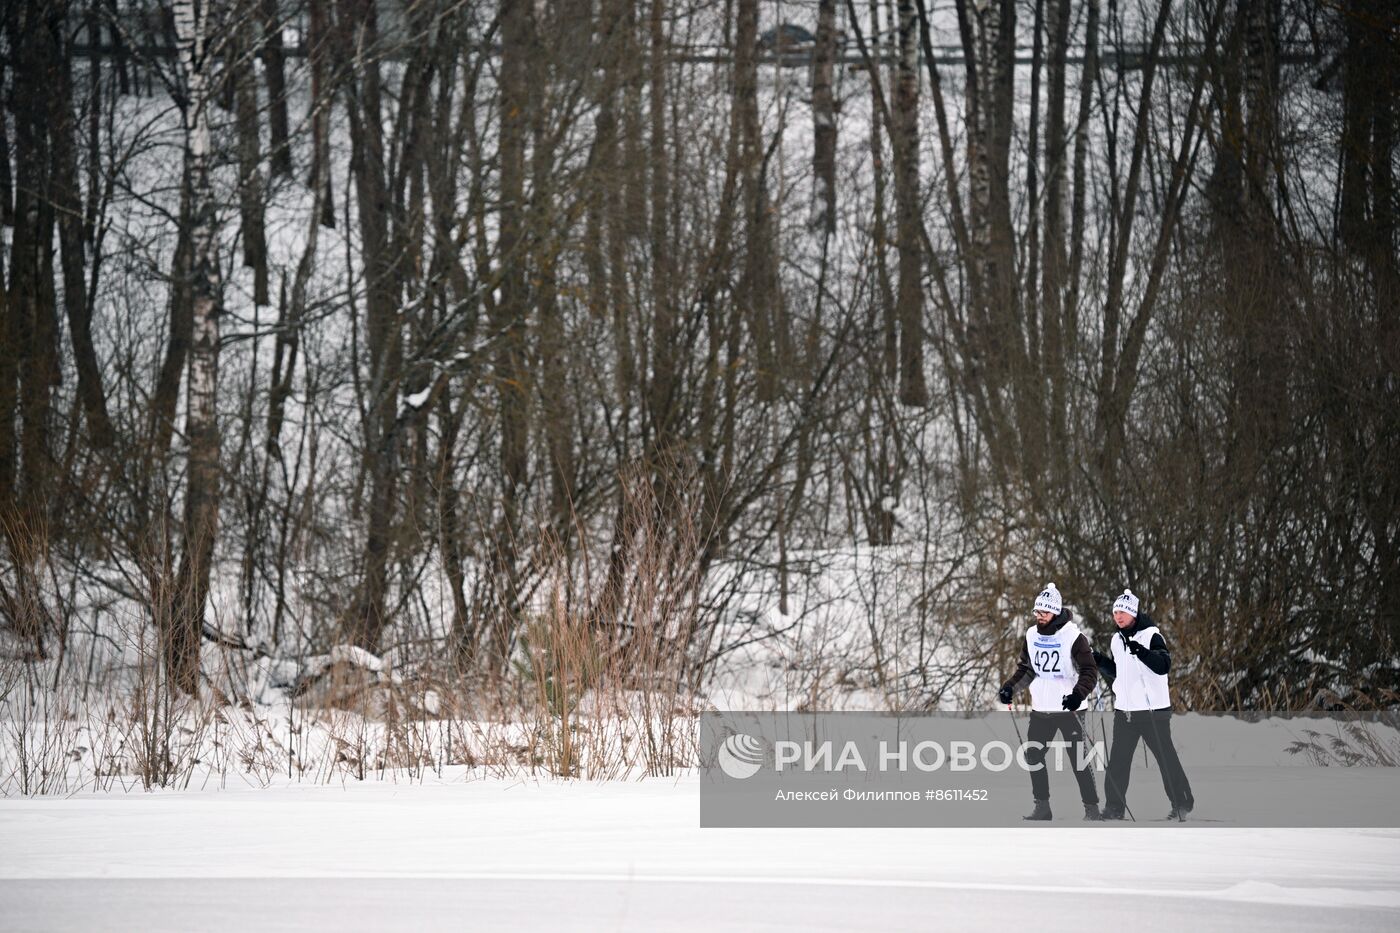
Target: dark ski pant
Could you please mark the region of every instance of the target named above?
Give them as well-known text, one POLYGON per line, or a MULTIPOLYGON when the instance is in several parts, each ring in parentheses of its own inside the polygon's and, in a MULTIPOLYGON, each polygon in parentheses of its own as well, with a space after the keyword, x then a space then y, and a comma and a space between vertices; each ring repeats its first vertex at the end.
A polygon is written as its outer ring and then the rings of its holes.
MULTIPOLYGON (((1087 761, 1082 769, 1078 767, 1081 756, 1079 746, 1085 740, 1079 720, 1072 712, 1031 712, 1027 734, 1027 743, 1050 743, 1057 732, 1072 746, 1062 752, 1063 758, 1075 771, 1082 801, 1086 804, 1097 804, 1099 800, 1091 767, 1087 761)), ((1051 753, 1047 764, 1046 748, 1027 748, 1025 760, 1033 769, 1037 765, 1045 766, 1031 771, 1033 798, 1048 801, 1050 797, 1048 768, 1054 767, 1056 755, 1051 753)))
POLYGON ((1132 759, 1140 737, 1144 741, 1157 763, 1168 799, 1173 806, 1193 807, 1194 800, 1190 786, 1172 741, 1170 726, 1172 711, 1169 707, 1156 710, 1130 711, 1115 710, 1111 747, 1107 769, 1106 804, 1111 808, 1124 809, 1130 777, 1132 759))

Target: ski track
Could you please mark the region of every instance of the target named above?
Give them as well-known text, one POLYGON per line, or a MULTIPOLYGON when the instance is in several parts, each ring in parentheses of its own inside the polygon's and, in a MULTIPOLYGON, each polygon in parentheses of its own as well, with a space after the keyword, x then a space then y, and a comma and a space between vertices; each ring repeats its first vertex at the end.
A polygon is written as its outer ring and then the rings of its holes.
POLYGON ((198 906, 202 929, 318 927, 366 929, 384 924, 455 929, 863 929, 921 928, 919 918, 939 917, 972 928, 1003 926, 1006 911, 1049 905, 1067 923, 1081 901, 1103 917, 1149 929, 1171 928, 1170 918, 1217 930, 1263 921, 1281 929, 1400 927, 1400 830, 1195 828, 1067 825, 1008 829, 700 829, 696 778, 606 783, 465 779, 466 774, 421 784, 377 783, 0 800, 0 929, 179 929, 170 901, 198 906), (480 923, 454 925, 465 904, 480 923), (760 910, 761 924, 743 911, 760 910))

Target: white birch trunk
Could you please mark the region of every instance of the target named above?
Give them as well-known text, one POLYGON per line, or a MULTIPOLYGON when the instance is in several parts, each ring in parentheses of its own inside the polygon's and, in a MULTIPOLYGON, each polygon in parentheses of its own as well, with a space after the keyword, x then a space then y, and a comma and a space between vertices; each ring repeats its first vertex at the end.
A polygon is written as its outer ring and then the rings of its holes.
POLYGON ((185 433, 189 447, 182 558, 178 584, 179 597, 165 640, 168 666, 177 687, 191 694, 197 690, 200 640, 218 518, 220 440, 216 418, 218 378, 220 282, 215 206, 210 181, 211 141, 208 112, 208 0, 177 0, 174 7, 180 67, 187 93, 185 104, 186 160, 192 187, 190 221, 192 225, 191 299, 192 339, 188 368, 185 433))

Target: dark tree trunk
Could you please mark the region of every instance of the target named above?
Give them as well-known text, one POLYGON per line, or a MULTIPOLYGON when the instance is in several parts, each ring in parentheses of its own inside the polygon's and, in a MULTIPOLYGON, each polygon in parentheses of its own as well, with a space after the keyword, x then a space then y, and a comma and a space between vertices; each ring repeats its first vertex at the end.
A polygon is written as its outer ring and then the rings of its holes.
POLYGON ((527 478, 528 458, 530 384, 525 362, 529 315, 529 296, 526 272, 530 259, 526 228, 525 181, 525 145, 531 110, 530 67, 536 47, 534 18, 527 4, 509 4, 502 15, 500 170, 501 183, 500 264, 501 297, 497 303, 493 329, 502 333, 496 358, 497 409, 500 446, 501 508, 492 549, 492 587, 495 594, 490 642, 493 665, 504 665, 520 612, 518 562, 521 528, 520 516, 527 478))
POLYGON ((236 58, 229 75, 234 83, 235 110, 238 144, 239 201, 242 224, 243 256, 244 266, 254 271, 254 303, 260 307, 270 304, 269 277, 265 225, 264 185, 260 167, 261 158, 259 100, 256 72, 253 66, 257 32, 251 9, 246 9, 240 17, 237 27, 238 40, 234 46, 236 58))
MULTIPOLYGON (((1049 389, 1048 438, 1065 438, 1067 427, 1067 385, 1069 377, 1064 307, 1067 269, 1065 212, 1066 172, 1068 154, 1065 122, 1066 104, 1066 63, 1071 10, 1069 0, 1047 0, 1048 8, 1046 21, 1048 42, 1045 167, 1044 248, 1041 294, 1045 357, 1044 363, 1049 389)), ((1053 444, 1051 460, 1057 471, 1056 480, 1063 480, 1066 461, 1063 445, 1053 444)))
POLYGON ((923 255, 918 135, 918 101, 919 91, 917 15, 914 0, 900 0, 898 7, 898 57, 893 110, 894 123, 890 132, 893 153, 896 207, 896 236, 899 261, 899 276, 896 313, 899 324, 899 400, 903 405, 920 407, 928 405, 929 395, 924 369, 924 332, 923 255))
POLYGON ((385 623, 392 525, 397 492, 398 437, 395 430, 402 351, 397 268, 389 238, 390 194, 382 115, 377 24, 374 0, 348 0, 343 10, 361 60, 347 98, 353 149, 351 167, 355 182, 366 283, 366 330, 368 341, 368 406, 362 463, 370 484, 360 598, 350 625, 353 642, 373 653, 379 652, 385 623))
POLYGON ((734 104, 737 108, 740 135, 741 195, 745 212, 744 260, 740 279, 738 297, 742 315, 749 321, 754 347, 759 400, 767 402, 776 397, 778 378, 774 328, 774 305, 769 208, 766 193, 764 152, 757 100, 757 66, 758 0, 739 0, 735 44, 734 104))
POLYGON ((15 224, 10 253, 10 334, 17 365, 19 424, 18 500, 26 504, 32 526, 46 504, 53 474, 50 447, 52 391, 62 380, 57 346, 58 324, 53 272, 54 182, 52 171, 50 89, 58 85, 61 70, 57 45, 63 22, 54 9, 21 5, 7 12, 10 48, 18 49, 10 108, 14 120, 16 176, 15 224))
POLYGON ((307 41, 311 74, 310 83, 311 164, 308 182, 310 187, 318 192, 322 225, 333 229, 336 224, 329 150, 330 116, 333 98, 329 73, 330 61, 342 44, 336 40, 327 6, 335 0, 308 0, 309 27, 307 41))
POLYGON ((814 55, 812 101, 814 130, 813 168, 814 184, 810 226, 825 238, 836 232, 836 154, 837 132, 835 104, 833 90, 833 72, 836 49, 836 0, 819 0, 816 45, 814 55))
POLYGON ((664 26, 664 0, 652 0, 649 19, 649 108, 651 120, 648 162, 651 172, 651 225, 650 238, 652 299, 653 303, 651 344, 654 364, 648 402, 651 424, 652 455, 668 453, 676 428, 676 407, 680 376, 678 369, 676 310, 673 297, 670 215, 670 173, 667 137, 666 36, 664 26))
POLYGON ((284 48, 282 34, 284 21, 279 6, 279 0, 260 0, 262 43, 262 58, 266 72, 269 118, 270 165, 273 176, 290 176, 293 169, 290 137, 284 48))
MULTIPOLYGON (((66 53, 56 75, 57 80, 50 98, 54 192, 62 257, 64 299, 78 380, 78 392, 87 420, 89 439, 95 448, 108 448, 114 438, 92 335, 92 306, 87 293, 84 224, 85 209, 78 181, 76 154, 77 125, 73 113, 72 79, 66 53)), ((89 104, 96 109, 100 104, 95 100, 89 104)))

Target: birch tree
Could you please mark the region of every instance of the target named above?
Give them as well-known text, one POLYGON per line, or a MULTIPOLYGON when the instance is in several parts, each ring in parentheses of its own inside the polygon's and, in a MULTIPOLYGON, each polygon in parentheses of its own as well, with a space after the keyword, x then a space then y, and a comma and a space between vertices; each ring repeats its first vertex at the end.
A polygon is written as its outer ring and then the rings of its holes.
POLYGON ((173 9, 179 45, 179 65, 185 93, 183 104, 186 176, 190 184, 189 239, 191 246, 190 289, 191 338, 187 378, 185 435, 189 449, 178 595, 163 638, 168 669, 177 688, 192 695, 198 688, 200 647, 220 508, 220 436, 217 418, 221 289, 216 206, 210 179, 212 155, 208 107, 211 60, 208 31, 210 0, 178 0, 173 9))

